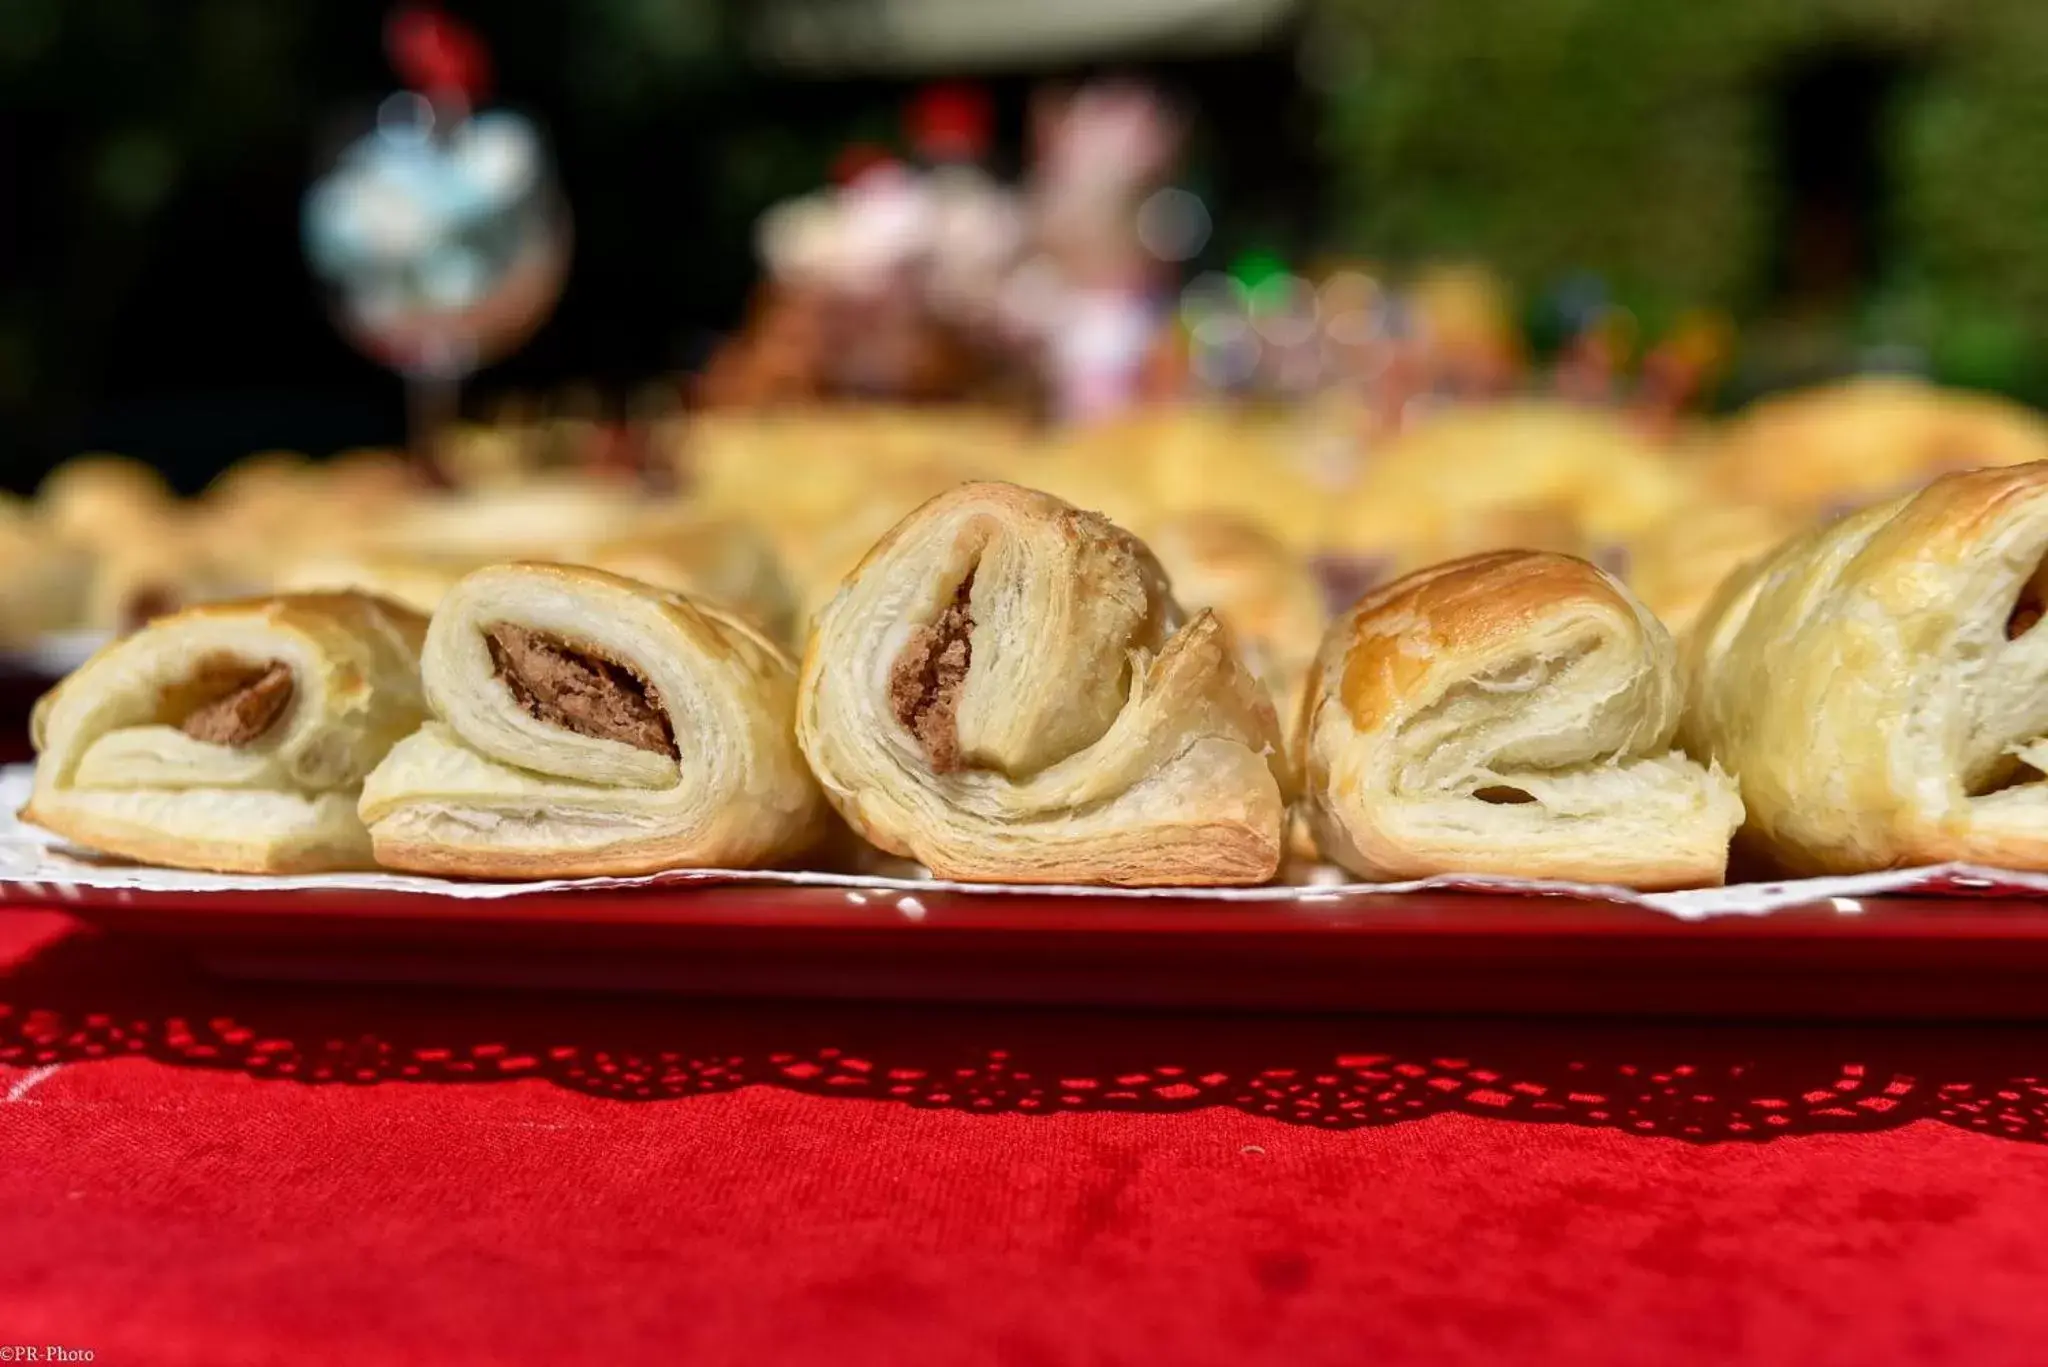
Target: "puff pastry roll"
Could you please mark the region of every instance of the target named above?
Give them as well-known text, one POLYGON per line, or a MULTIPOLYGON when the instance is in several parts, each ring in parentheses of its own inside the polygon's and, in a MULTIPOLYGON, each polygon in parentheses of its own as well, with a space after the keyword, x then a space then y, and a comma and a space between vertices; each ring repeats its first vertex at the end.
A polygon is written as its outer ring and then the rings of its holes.
POLYGON ((805 661, 798 704, 797 737, 832 802, 858 833, 889 853, 917 859, 943 878, 1144 885, 1256 883, 1270 878, 1278 865, 1283 811, 1274 708, 1213 613, 1184 623, 1158 563, 1141 543, 1103 518, 1007 483, 966 484, 923 505, 883 538, 818 616, 805 661))
POLYGON ((1674 647, 1666 630, 1619 583, 1584 561, 1551 553, 1508 551, 1478 556, 1418 572, 1371 593, 1333 624, 1317 662, 1300 722, 1308 822, 1324 854, 1364 877, 1394 879, 1462 872, 1614 883, 1648 889, 1718 884, 1743 810, 1732 780, 1672 749, 1682 698, 1674 647))
POLYGON ((356 814, 358 786, 391 746, 420 725, 425 712, 417 665, 426 619, 368 594, 287 595, 203 606, 170 615, 105 648, 39 701, 31 722, 39 760, 26 819, 88 847, 146 863, 230 872, 299 872, 364 867, 371 863, 370 841, 356 814))
POLYGON ((433 720, 395 747, 365 784, 360 810, 381 864, 406 870, 483 877, 629 875, 682 867, 745 867, 799 854, 819 837, 826 810, 791 735, 796 673, 792 660, 747 621, 644 584, 587 567, 518 563, 483 568, 459 581, 434 611, 421 668, 433 720))
POLYGON ((1728 580, 1687 639, 1685 653, 1692 693, 1685 738, 1695 754, 1714 757, 1739 776, 1749 816, 1743 842, 1793 873, 1846 873, 1961 859, 2032 870, 2048 864, 2048 629, 2039 625, 2048 590, 2048 463, 1948 475, 1913 495, 1877 505, 1802 535, 1728 580))

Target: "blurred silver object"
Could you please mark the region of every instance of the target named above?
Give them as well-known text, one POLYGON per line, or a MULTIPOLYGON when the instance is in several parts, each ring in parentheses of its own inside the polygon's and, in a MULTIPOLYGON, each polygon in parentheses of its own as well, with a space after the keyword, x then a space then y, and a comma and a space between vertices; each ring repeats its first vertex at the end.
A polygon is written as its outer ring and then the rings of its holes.
POLYGON ((400 373, 407 383, 411 439, 419 452, 431 453, 441 428, 455 416, 457 387, 470 373, 516 349, 548 318, 561 294, 571 253, 571 221, 540 132, 529 119, 506 110, 469 113, 465 106, 404 91, 383 101, 369 129, 347 143, 305 196, 303 216, 304 246, 312 268, 329 290, 337 326, 357 348, 400 373))

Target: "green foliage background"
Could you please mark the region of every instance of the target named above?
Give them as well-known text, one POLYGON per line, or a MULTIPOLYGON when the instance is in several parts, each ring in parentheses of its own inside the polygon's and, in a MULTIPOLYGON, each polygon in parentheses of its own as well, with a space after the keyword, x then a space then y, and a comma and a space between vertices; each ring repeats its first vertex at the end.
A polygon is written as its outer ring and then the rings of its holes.
POLYGON ((1680 304, 1715 304, 1752 318, 1766 303, 1775 204, 1773 78, 1802 57, 1846 45, 1893 56, 1911 73, 1885 111, 1890 191, 1884 276, 1853 316, 1838 320, 1845 343, 1902 342, 1924 347, 1944 378, 2037 390, 2048 345, 2048 5, 2036 0, 1326 0, 1315 42, 1325 45, 1328 139, 1346 237, 1395 260, 1462 254, 1494 264, 1520 284, 1537 289, 1567 273, 1594 269, 1649 321, 1680 304))

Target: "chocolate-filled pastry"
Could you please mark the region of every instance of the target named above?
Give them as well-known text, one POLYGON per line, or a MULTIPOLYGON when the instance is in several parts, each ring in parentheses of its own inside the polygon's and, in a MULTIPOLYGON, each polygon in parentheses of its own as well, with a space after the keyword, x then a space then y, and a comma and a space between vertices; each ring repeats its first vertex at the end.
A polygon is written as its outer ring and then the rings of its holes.
POLYGON ((721 610, 592 568, 516 562, 475 571, 456 584, 433 614, 421 665, 433 720, 395 747, 365 785, 360 811, 382 865, 421 872, 508 878, 640 874, 675 868, 752 866, 787 859, 812 845, 821 833, 826 810, 792 737, 795 664, 753 625, 721 610))
POLYGON ((302 872, 366 867, 371 863, 369 838, 355 812, 359 785, 392 744, 418 727, 425 714, 417 663, 426 620, 396 605, 360 593, 283 596, 195 607, 167 616, 100 651, 37 703, 31 729, 39 760, 25 819, 90 848, 146 863, 229 872, 302 872))
POLYGON ((919 860, 939 876, 964 880, 1149 885, 1258 883, 1273 876, 1280 856, 1283 809, 1273 706, 1213 613, 1183 623, 1159 564, 1142 544, 1101 517, 1016 485, 968 484, 923 504, 882 539, 818 616, 805 661, 797 715, 798 740, 831 801, 857 832, 887 852, 919 860))
POLYGON ((1368 595, 1332 625, 1312 674, 1300 732, 1309 825, 1325 855, 1366 878, 1401 879, 1447 873, 1495 874, 1666 888, 1717 884, 1724 878, 1729 841, 1743 814, 1733 781, 1673 750, 1682 690, 1669 633, 1619 583, 1584 561, 1549 553, 1504 551, 1458 561, 1409 575, 1368 595))
POLYGON ((2048 583, 2048 462, 1947 476, 1914 495, 1874 506, 1796 538, 1727 580, 1686 641, 1685 660, 1692 691, 1686 726, 1687 747, 1738 774, 1749 816, 1743 842, 1791 873, 1846 873, 1959 860, 2025 869, 2048 869, 2048 631, 2040 625, 2048 583))

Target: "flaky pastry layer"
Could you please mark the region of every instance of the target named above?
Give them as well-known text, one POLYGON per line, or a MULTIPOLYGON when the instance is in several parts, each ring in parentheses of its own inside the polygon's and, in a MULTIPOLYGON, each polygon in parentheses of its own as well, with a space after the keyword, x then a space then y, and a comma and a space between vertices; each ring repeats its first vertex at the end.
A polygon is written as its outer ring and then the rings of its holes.
POLYGON ((1256 883, 1272 877, 1278 864, 1283 810, 1274 708, 1217 618, 1206 612, 1183 624, 1160 566, 1142 544, 1101 517, 1012 484, 966 484, 921 506, 880 541, 818 616, 805 661, 798 703, 797 736, 830 800, 857 832, 887 852, 920 860, 940 876, 966 880, 1147 885, 1256 883))
POLYGON ((145 863, 230 872, 303 872, 368 867, 371 843, 355 812, 357 790, 374 765, 425 716, 417 662, 426 620, 398 605, 359 593, 290 595, 202 606, 169 615, 100 651, 37 703, 31 730, 39 759, 26 819, 89 847, 145 863))
POLYGON ((1313 671, 1298 731, 1308 824, 1323 854, 1363 877, 1383 879, 1474 873, 1612 883, 1647 889, 1720 883, 1741 809, 1732 781, 1673 750, 1682 692, 1669 633, 1619 583, 1584 561, 1549 553, 1506 551, 1456 561, 1410 575, 1368 595, 1332 625, 1313 671))
POLYGON ((1713 757, 1739 776, 1749 816, 1745 840, 1789 871, 1818 874, 1960 860, 2024 869, 2048 868, 2048 641, 2038 623, 2048 582, 2048 462, 1947 476, 1914 494, 1863 510, 1795 538, 1726 582, 1684 643, 1691 697, 1684 738, 1694 754, 1713 757))
POLYGON ((796 671, 790 658, 748 621, 648 585, 587 567, 521 563, 482 568, 461 580, 436 608, 421 665, 434 719, 396 747, 365 784, 360 810, 382 865, 413 871, 483 877, 630 875, 685 867, 744 867, 779 861, 805 850, 820 836, 826 810, 791 736, 796 671))

